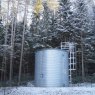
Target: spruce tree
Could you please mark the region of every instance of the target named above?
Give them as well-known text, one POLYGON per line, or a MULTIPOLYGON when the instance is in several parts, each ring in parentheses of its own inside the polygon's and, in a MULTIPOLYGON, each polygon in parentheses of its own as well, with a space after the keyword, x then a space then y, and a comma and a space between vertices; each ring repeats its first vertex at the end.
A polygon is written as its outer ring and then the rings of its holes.
POLYGON ((57 24, 58 22, 57 27, 58 34, 59 36, 61 33, 60 39, 61 37, 61 41, 73 41, 74 30, 73 25, 71 21, 73 13, 73 11, 71 9, 71 2, 68 0, 61 0, 60 3, 60 5, 58 13, 57 24))

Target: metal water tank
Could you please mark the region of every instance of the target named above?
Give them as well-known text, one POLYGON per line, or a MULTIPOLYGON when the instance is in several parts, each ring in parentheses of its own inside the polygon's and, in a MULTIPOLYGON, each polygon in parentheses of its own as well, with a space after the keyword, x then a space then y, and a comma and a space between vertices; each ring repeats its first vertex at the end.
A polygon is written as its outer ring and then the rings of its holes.
POLYGON ((69 72, 68 65, 69 67, 68 60, 68 53, 66 51, 58 49, 45 49, 43 50, 37 51, 35 55, 35 86, 38 87, 57 87, 68 86, 69 82, 69 72))

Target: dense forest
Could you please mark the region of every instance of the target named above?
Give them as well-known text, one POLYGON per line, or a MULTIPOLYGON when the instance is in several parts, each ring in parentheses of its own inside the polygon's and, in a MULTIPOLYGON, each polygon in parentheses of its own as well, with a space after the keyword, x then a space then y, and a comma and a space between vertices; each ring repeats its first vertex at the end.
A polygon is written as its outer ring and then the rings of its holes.
MULTIPOLYGON (((84 81, 93 81, 93 79, 95 83, 95 6, 92 6, 93 13, 90 13, 87 6, 88 2, 86 3, 82 0, 78 0, 73 4, 68 0, 60 0, 58 3, 58 7, 57 5, 53 8, 49 3, 45 1, 41 2, 41 0, 38 0, 38 2, 31 2, 33 3, 31 6, 35 5, 34 10, 31 14, 31 18, 27 21, 28 16, 29 0, 22 0, 21 2, 17 0, 17 5, 14 5, 14 3, 12 3, 8 6, 7 11, 8 9, 7 15, 5 21, 4 20, 4 15, 1 15, 2 11, 1 9, 3 5, 0 4, 0 33, 0 81, 1 79, 0 85, 4 85, 1 83, 5 83, 7 86, 10 82, 11 85, 19 85, 21 82, 22 84, 28 81, 33 80, 34 78, 35 57, 35 51, 40 49, 47 48, 60 48, 60 43, 63 42, 72 42, 76 43, 77 66, 76 75, 74 78, 74 82, 78 82, 82 81, 82 68, 84 68, 84 81), (23 4, 23 10, 24 8, 23 16, 22 20, 17 20, 18 14, 17 16, 19 4, 23 4), (9 14, 11 15, 9 20, 9 14), (91 80, 88 79, 90 78, 91 80)), ((8 4, 11 2, 10 0, 8 4)))

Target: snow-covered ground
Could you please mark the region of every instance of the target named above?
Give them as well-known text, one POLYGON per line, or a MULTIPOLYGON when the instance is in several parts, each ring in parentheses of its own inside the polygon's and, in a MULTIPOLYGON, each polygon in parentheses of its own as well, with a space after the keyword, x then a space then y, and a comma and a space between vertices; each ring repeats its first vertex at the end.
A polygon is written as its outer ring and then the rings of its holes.
POLYGON ((70 87, 66 87, 56 88, 48 88, 34 87, 34 82, 28 82, 27 85, 27 87, 14 87, 0 88, 0 95, 95 95, 95 84, 88 83, 74 84, 70 85, 70 87))
POLYGON ((94 86, 87 85, 89 86, 84 87, 83 88, 84 84, 79 85, 83 87, 69 87, 55 88, 46 88, 32 87, 20 87, 6 88, 1 88, 0 91, 0 95, 95 95, 95 84, 92 85, 94 86))

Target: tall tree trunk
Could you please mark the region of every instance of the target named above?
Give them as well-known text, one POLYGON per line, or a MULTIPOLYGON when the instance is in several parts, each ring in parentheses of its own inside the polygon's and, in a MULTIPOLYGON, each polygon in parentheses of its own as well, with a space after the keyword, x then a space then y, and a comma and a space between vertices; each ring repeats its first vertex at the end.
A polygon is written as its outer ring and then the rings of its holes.
POLYGON ((1 73, 1 81, 4 77, 4 80, 6 80, 6 71, 7 59, 6 51, 7 47, 5 46, 7 46, 7 42, 8 30, 8 23, 9 11, 9 0, 7 2, 7 11, 6 16, 7 14, 6 21, 5 33, 5 37, 4 40, 5 38, 4 46, 5 44, 4 48, 5 50, 4 51, 4 55, 2 65, 2 69, 3 71, 1 73), (3 73, 4 71, 4 75, 3 77, 3 73))
POLYGON ((81 48, 82 52, 81 50, 82 54, 82 80, 84 83, 85 76, 84 63, 84 53, 83 40, 83 32, 81 30, 81 48))
POLYGON ((12 6, 13 10, 13 15, 12 24, 11 37, 11 49, 10 62, 10 78, 9 76, 10 82, 10 87, 11 85, 13 72, 13 62, 14 52, 14 48, 15 34, 16 24, 17 20, 16 22, 17 18, 18 9, 19 5, 19 1, 18 0, 17 6, 17 10, 15 10, 14 9, 14 2, 12 2, 13 4, 13 8, 12 6), (16 11, 16 15, 14 12, 16 11))
POLYGON ((12 26, 11 33, 11 47, 10 60, 10 74, 9 78, 10 82, 10 87, 12 82, 13 69, 13 53, 14 49, 13 51, 14 39, 14 17, 15 19, 14 12, 14 2, 12 0, 12 23, 11 28, 12 26))
POLYGON ((29 1, 25 0, 25 6, 24 19, 24 23, 23 30, 22 39, 21 52, 20 60, 19 71, 18 82, 18 86, 20 84, 21 80, 22 68, 23 56, 24 45, 25 37, 24 33, 25 35, 25 33, 27 21, 27 9, 28 5, 27 2, 29 1))

